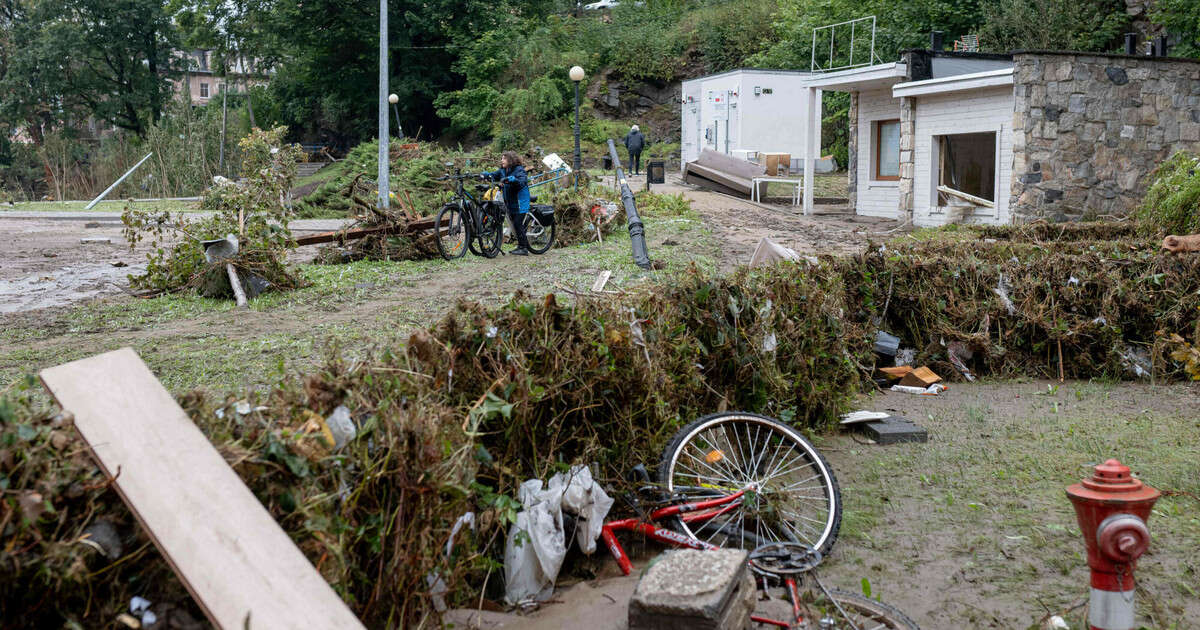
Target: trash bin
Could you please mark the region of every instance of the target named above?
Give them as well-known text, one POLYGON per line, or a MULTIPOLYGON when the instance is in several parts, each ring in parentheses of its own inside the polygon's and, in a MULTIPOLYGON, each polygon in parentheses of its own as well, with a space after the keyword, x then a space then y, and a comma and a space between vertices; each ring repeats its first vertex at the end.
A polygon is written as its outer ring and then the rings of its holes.
POLYGON ((611 155, 605 154, 602 158, 602 166, 604 170, 613 170, 613 164, 611 155))
POLYGON ((647 184, 661 184, 665 183, 665 162, 660 160, 656 161, 649 161, 647 165, 647 184))

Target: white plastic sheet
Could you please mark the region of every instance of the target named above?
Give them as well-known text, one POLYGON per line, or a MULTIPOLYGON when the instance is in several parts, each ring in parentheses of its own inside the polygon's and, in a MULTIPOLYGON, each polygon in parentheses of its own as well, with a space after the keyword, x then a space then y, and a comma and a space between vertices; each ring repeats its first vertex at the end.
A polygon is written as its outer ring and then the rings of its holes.
POLYGON ((530 601, 544 601, 552 595, 554 583, 566 553, 566 544, 562 510, 566 509, 579 517, 576 537, 581 550, 589 554, 594 552, 604 519, 614 502, 594 481, 587 467, 575 466, 567 474, 557 473, 546 484, 536 479, 527 480, 520 487, 518 497, 524 508, 509 532, 505 553, 506 599, 512 605, 530 601))

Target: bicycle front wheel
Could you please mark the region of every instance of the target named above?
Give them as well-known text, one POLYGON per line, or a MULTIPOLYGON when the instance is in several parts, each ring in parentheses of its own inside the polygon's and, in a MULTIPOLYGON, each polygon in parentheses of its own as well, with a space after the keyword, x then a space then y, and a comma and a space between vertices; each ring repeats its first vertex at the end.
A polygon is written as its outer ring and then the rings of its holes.
POLYGON ((728 412, 699 418, 679 431, 665 449, 658 471, 660 481, 672 495, 688 500, 729 495, 740 490, 748 489, 739 506, 726 511, 693 512, 676 517, 676 527, 682 534, 717 545, 751 550, 761 545, 776 542, 802 543, 826 555, 837 538, 842 510, 839 487, 832 470, 821 454, 798 432, 776 420, 752 413, 728 412))
POLYGON ((443 206, 435 218, 436 246, 440 254, 447 260, 451 260, 462 257, 466 252, 470 236, 468 227, 465 222, 462 210, 457 204, 450 203, 443 206))
POLYGON ((480 220, 482 228, 478 236, 478 251, 473 253, 488 258, 494 258, 500 253, 503 240, 504 224, 502 211, 493 204, 489 203, 484 205, 480 210, 480 220))
MULTIPOLYGON (((901 611, 890 605, 852 593, 837 589, 830 589, 830 594, 856 627, 862 630, 920 630, 918 625, 901 611)), ((837 607, 830 605, 823 594, 812 604, 834 618, 842 616, 837 607)))
POLYGON ((556 224, 545 225, 538 220, 532 211, 524 214, 526 234, 529 245, 529 251, 535 254, 542 254, 549 250, 552 246, 554 241, 556 230, 556 224))

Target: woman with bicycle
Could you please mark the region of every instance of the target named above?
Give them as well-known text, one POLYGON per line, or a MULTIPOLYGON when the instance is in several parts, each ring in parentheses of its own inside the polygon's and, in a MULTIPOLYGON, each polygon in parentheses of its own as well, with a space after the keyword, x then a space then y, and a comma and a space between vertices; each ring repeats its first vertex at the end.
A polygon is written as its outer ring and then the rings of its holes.
POLYGON ((526 255, 530 253, 525 227, 525 214, 530 210, 530 196, 527 176, 519 157, 514 151, 505 151, 502 155, 500 169, 496 171, 480 173, 482 178, 503 183, 503 195, 509 218, 516 233, 518 243, 518 247, 509 253, 516 255, 526 255))

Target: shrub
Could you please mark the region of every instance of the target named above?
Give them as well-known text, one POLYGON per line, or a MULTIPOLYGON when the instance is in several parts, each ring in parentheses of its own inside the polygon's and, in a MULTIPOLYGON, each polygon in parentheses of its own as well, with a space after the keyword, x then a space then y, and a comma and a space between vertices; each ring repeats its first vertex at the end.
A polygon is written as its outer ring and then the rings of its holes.
POLYGON ((1179 152, 1160 165, 1153 174, 1154 179, 1147 191, 1143 201, 1134 214, 1149 229, 1161 235, 1170 234, 1182 235, 1200 232, 1200 176, 1197 172, 1200 156, 1186 152, 1179 152))

